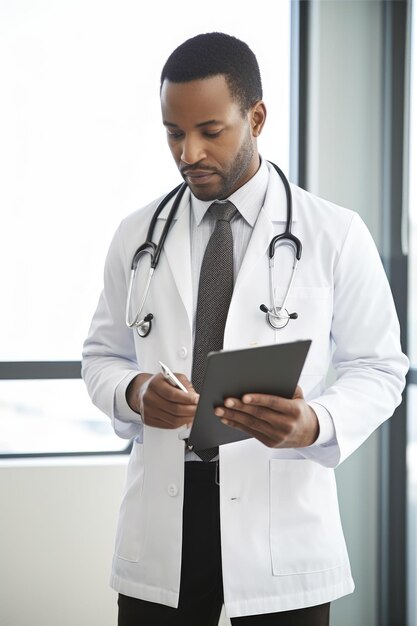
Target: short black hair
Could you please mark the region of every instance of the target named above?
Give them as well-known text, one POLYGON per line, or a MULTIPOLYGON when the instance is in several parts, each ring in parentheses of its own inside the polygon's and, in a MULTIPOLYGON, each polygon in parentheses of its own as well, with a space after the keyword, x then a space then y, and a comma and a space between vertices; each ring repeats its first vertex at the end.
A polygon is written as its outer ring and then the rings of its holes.
POLYGON ((165 79, 175 83, 182 83, 207 78, 218 75, 224 75, 230 90, 232 97, 238 101, 243 113, 247 112, 249 108, 262 98, 263 93, 260 72, 256 57, 247 44, 233 36, 218 32, 212 32, 198 35, 184 42, 171 53, 162 70, 161 77, 161 89, 165 79))

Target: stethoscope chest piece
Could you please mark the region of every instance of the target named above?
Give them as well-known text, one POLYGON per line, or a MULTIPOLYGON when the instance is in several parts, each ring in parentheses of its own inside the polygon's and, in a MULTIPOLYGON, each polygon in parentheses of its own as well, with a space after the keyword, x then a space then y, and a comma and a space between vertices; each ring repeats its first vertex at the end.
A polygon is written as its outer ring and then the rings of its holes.
POLYGON ((148 314, 141 320, 135 325, 138 335, 143 338, 147 337, 151 331, 152 327, 152 324, 153 314, 148 314))
POLYGON ((289 322, 290 317, 289 316, 288 312, 285 308, 283 312, 285 315, 285 317, 279 317, 273 314, 272 312, 268 311, 267 315, 267 319, 268 323, 273 329, 277 329, 278 330, 284 328, 289 322))
POLYGON ((294 312, 290 314, 285 308, 281 308, 275 312, 273 308, 270 309, 264 304, 259 307, 266 315, 269 326, 275 330, 279 330, 283 328, 288 324, 290 319, 298 319, 298 314, 294 312))

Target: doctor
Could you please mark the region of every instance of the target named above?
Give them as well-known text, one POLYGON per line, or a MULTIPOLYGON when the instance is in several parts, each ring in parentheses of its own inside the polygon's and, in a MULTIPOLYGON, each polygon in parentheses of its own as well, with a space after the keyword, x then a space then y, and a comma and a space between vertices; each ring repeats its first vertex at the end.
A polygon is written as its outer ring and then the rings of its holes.
MULTIPOLYGON (((125 310, 132 258, 145 237, 158 200, 127 217, 116 232, 106 260, 103 291, 83 351, 83 375, 93 402, 109 416, 118 435, 134 440, 119 520, 111 580, 112 587, 119 592, 119 626, 143 624, 198 626, 217 624, 223 603, 233 625, 329 625, 329 602, 354 590, 340 521, 333 468, 354 452, 393 411, 400 401, 408 362, 400 348, 398 323, 390 290, 375 246, 359 215, 318 198, 293 185, 293 233, 302 241, 303 253, 286 307, 299 314, 282 329, 274 331, 258 305, 269 301, 268 248, 271 239, 285 229, 287 206, 284 185, 272 166, 258 155, 257 141, 266 121, 259 70, 254 53, 242 42, 225 34, 211 33, 189 39, 171 54, 161 75, 161 107, 168 145, 187 187, 169 231, 147 297, 146 309, 154 314, 151 332, 144 338, 125 324, 125 310), (253 438, 223 446, 205 461, 184 446, 184 429, 193 422, 198 396, 193 369, 193 349, 204 333, 198 313, 205 252, 218 220, 209 209, 215 200, 229 200, 236 210, 229 221, 233 245, 233 292, 222 332, 224 348, 231 349, 311 338, 313 342, 294 399, 255 394, 249 388, 243 398, 227 398, 216 414, 229 426, 247 431, 253 438), (160 373, 159 360, 169 365, 189 392, 174 388, 160 373), (330 364, 335 368, 335 381, 327 386, 326 377, 330 364)), ((277 251, 276 296, 281 299, 291 274, 292 254, 284 246, 277 251)), ((170 201, 158 216, 153 237, 157 242, 174 200, 170 201)))

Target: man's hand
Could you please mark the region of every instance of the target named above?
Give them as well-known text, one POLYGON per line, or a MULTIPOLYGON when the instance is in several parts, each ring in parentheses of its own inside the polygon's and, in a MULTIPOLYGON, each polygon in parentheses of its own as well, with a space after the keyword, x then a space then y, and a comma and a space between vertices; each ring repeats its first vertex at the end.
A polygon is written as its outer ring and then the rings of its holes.
POLYGON ((231 427, 240 429, 257 439, 267 446, 272 448, 292 448, 309 446, 317 439, 319 432, 319 423, 315 412, 304 400, 302 389, 298 385, 292 399, 287 399, 282 397, 262 394, 249 393, 244 395, 241 400, 234 398, 226 398, 223 407, 216 407, 215 414, 221 418, 222 422, 231 427))
POLYGON ((174 429, 184 425, 190 426, 193 421, 199 396, 193 388, 191 383, 184 374, 175 374, 187 389, 187 393, 175 387, 165 379, 162 373, 154 375, 148 374, 140 374, 133 379, 127 388, 126 395, 127 402, 132 410, 141 414, 143 422, 147 425, 158 428, 169 429, 174 429))

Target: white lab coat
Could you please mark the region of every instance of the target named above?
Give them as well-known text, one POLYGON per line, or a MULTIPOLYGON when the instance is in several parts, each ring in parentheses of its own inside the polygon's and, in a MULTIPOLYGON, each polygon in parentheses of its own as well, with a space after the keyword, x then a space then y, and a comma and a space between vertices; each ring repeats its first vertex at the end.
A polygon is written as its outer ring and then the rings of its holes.
MULTIPOLYGON (((400 351, 398 323, 390 291, 375 245, 359 216, 292 186, 294 212, 292 232, 302 240, 303 254, 286 309, 299 315, 282 330, 271 330, 258 306, 270 302, 267 249, 272 236, 283 231, 286 218, 286 200, 283 186, 275 172, 270 170, 267 197, 254 229, 235 287, 225 328, 224 347, 229 349, 311 338, 312 344, 300 382, 306 398, 319 416, 327 412, 333 420, 336 438, 327 444, 300 449, 270 449, 253 439, 220 447, 220 492, 223 577, 226 614, 230 617, 287 610, 324 603, 351 592, 354 587, 339 516, 334 468, 358 447, 391 414, 400 402, 408 360, 400 351), (332 361, 337 381, 326 387, 326 374, 332 361)), ((105 268, 104 287, 84 350, 83 375, 94 403, 109 416, 118 435, 134 440, 119 520, 111 581, 113 588, 123 594, 177 607, 181 564, 184 448, 178 431, 144 427, 125 402, 125 389, 138 371, 157 372, 160 359, 174 371, 192 375, 192 297, 189 220, 189 191, 185 193, 156 270, 145 310, 155 315, 151 334, 143 340, 125 326, 125 307, 132 255, 144 239, 157 201, 124 219, 111 244, 105 268)), ((285 285, 278 285, 278 300, 290 275, 292 257, 283 250, 278 275, 285 285)), ((154 239, 158 239, 172 203, 159 216, 154 239)))

